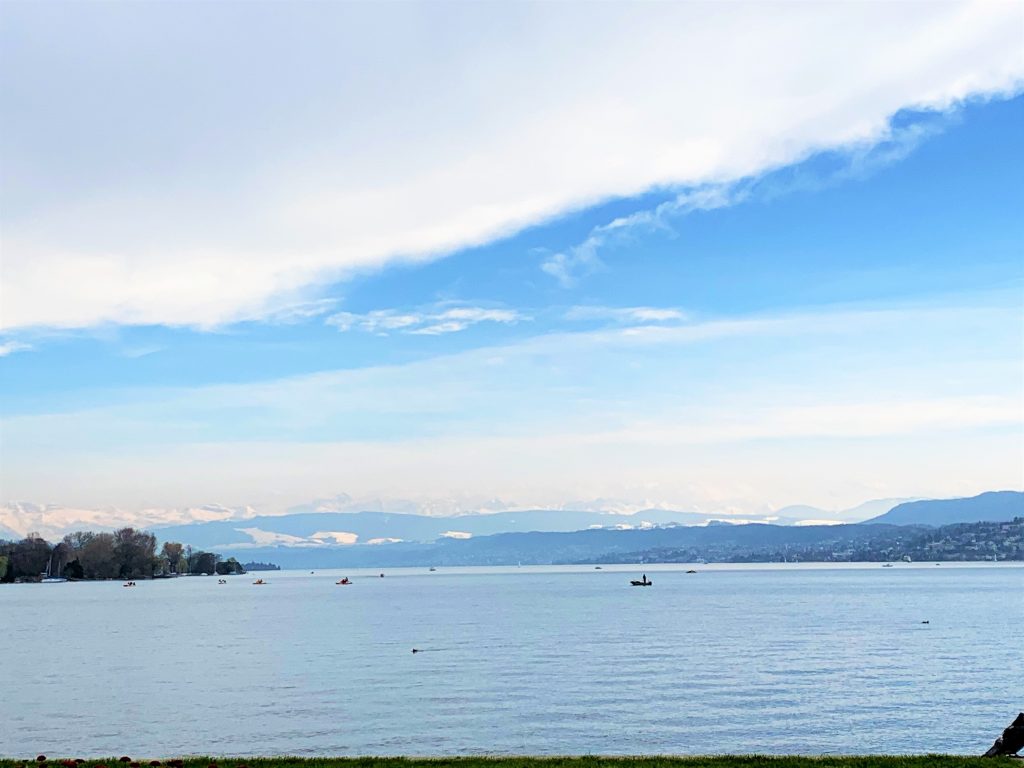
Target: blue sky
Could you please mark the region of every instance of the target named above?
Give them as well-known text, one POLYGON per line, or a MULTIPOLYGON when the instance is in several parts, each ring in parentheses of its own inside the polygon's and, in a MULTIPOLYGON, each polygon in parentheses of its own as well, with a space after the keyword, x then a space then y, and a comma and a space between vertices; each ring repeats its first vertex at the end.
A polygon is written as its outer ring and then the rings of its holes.
POLYGON ((271 511, 333 494, 421 499, 424 508, 601 505, 624 509, 655 505, 749 512, 802 502, 837 510, 876 497, 957 495, 1024 485, 1024 140, 1021 49, 1005 24, 1021 23, 1019 6, 842 7, 843 23, 803 7, 780 20, 757 9, 607 7, 592 15, 577 6, 404 6, 376 12, 363 6, 74 5, 58 19, 49 6, 10 4, 2 36, 11 61, 2 77, 5 158, 0 501, 133 511, 219 503, 271 511), (739 38, 765 55, 759 68, 729 55, 739 38), (710 43, 693 38, 692 23, 703 24, 710 43), (592 57, 593 43, 604 43, 607 61, 592 57))

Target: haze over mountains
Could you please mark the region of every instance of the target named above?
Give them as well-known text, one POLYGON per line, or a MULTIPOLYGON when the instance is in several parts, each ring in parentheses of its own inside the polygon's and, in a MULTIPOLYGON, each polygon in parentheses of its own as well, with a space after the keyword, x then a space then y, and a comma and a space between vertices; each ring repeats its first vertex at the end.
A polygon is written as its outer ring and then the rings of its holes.
POLYGON ((794 505, 771 511, 767 508, 746 515, 735 510, 647 507, 609 498, 572 502, 558 509, 520 509, 499 499, 432 499, 424 501, 380 498, 353 498, 344 494, 289 508, 282 513, 269 514, 250 506, 233 507, 211 504, 176 509, 154 508, 129 512, 112 507, 95 509, 16 501, 0 505, 0 538, 16 539, 33 532, 53 540, 75 530, 111 530, 125 526, 162 529, 198 546, 281 544, 303 544, 295 539, 309 539, 308 544, 367 542, 374 539, 401 539, 405 541, 433 541, 450 530, 476 536, 528 530, 569 531, 593 527, 639 527, 672 523, 701 526, 717 519, 737 523, 760 522, 788 525, 858 522, 883 513, 907 499, 877 499, 846 510, 828 510, 806 505, 794 505), (332 542, 333 534, 344 534, 341 541, 332 542), (201 524, 218 522, 226 525, 206 527, 201 524))
MULTIPOLYGON (((1000 491, 963 499, 902 501, 876 500, 837 513, 806 506, 788 506, 769 516, 720 515, 689 511, 650 509, 628 514, 579 510, 522 510, 442 516, 376 511, 338 512, 319 502, 282 515, 258 515, 252 508, 200 507, 178 514, 179 525, 151 525, 160 540, 178 541, 242 559, 271 560, 285 567, 372 566, 433 563, 449 565, 482 563, 563 562, 657 550, 670 550, 712 553, 753 551, 759 547, 808 547, 834 541, 839 547, 899 536, 900 526, 941 526, 955 523, 1002 522, 1024 515, 1024 492, 1000 491)), ((46 533, 45 522, 73 528, 94 528, 113 512, 39 507, 21 504, 0 508, 0 538, 19 538, 32 529, 54 540, 64 532, 46 533)))
MULTIPOLYGON (((475 536, 466 531, 448 531, 434 542, 380 539, 379 546, 345 545, 335 536, 333 543, 324 535, 261 546, 225 549, 241 557, 273 561, 286 568, 325 567, 376 567, 414 565, 498 565, 582 562, 620 562, 771 559, 789 554, 810 559, 884 559, 902 555, 910 545, 916 556, 924 554, 933 559, 983 559, 991 557, 1020 557, 1019 524, 1006 530, 965 531, 948 523, 961 516, 968 527, 980 517, 988 523, 1002 523, 1024 516, 1024 492, 1003 492, 949 501, 939 506, 943 515, 928 522, 935 506, 925 502, 903 503, 901 516, 913 524, 893 525, 888 523, 790 526, 759 523, 733 524, 712 521, 704 525, 686 525, 675 522, 628 527, 606 526, 570 531, 535 530, 475 536)), ((543 512, 505 514, 521 516, 518 525, 528 527, 535 521, 544 522, 543 512)), ((230 523, 190 527, 218 529, 230 523)), ((459 523, 471 522, 472 516, 462 516, 459 523)), ((359 519, 370 520, 373 516, 359 515, 359 519)))

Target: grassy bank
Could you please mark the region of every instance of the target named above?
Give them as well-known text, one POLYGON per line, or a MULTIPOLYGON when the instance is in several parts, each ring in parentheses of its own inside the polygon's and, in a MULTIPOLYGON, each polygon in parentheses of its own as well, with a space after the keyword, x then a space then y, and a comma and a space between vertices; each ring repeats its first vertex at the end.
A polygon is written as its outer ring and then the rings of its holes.
MULTIPOLYGON (((160 763, 164 768, 741 768, 1021 768, 1022 760, 1009 758, 987 758, 941 755, 898 756, 814 757, 745 755, 728 756, 680 757, 595 757, 589 756, 546 758, 525 757, 391 758, 366 757, 362 758, 191 758, 160 763)), ((149 768, 152 760, 137 758, 138 762, 120 762, 118 758, 89 760, 80 763, 61 757, 52 757, 45 763, 37 762, 34 757, 22 760, 0 760, 0 768, 149 768)))

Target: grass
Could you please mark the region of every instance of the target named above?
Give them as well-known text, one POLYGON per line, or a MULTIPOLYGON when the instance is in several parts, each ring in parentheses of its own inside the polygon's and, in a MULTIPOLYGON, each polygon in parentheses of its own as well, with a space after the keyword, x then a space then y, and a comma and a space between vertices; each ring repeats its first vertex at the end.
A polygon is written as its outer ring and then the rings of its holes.
MULTIPOLYGON (((576 756, 572 757, 476 757, 422 758, 380 757, 338 758, 221 758, 195 757, 173 761, 169 768, 1012 768, 1021 768, 1022 761, 1010 758, 988 758, 946 755, 894 756, 826 756, 822 757, 743 755, 714 756, 677 757, 667 756, 621 757, 576 756)), ((23 760, 0 760, 0 768, 72 768, 76 762, 62 758, 52 758, 44 763, 31 758, 23 760)), ((88 760, 78 764, 76 768, 149 768, 151 759, 140 759, 136 762, 120 762, 118 758, 88 760)), ((163 768, 168 768, 169 763, 162 763, 163 768)))

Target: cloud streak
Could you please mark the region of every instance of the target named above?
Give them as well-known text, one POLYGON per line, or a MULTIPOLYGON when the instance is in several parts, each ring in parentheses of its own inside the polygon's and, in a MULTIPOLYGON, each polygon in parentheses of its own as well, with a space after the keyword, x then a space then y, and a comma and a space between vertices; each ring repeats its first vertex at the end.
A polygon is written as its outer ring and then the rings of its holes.
POLYGON ((456 307, 448 309, 425 312, 404 312, 394 309, 377 310, 362 314, 343 312, 332 315, 326 319, 325 323, 343 332, 354 330, 381 335, 386 335, 393 332, 414 335, 441 335, 463 331, 474 325, 487 322, 509 325, 528 319, 516 310, 475 307, 456 307))
POLYGON ((31 345, 14 341, 5 341, 0 343, 0 358, 5 357, 11 354, 21 351, 26 351, 32 349, 31 345))
MULTIPOLYGON (((415 7, 345 4, 195 6, 179 4, 65 6, 59 26, 37 3, 8 8, 0 42, 9 53, 0 84, 6 97, 2 155, 20 159, 5 170, 2 328, 84 328, 104 324, 156 324, 204 328, 271 317, 317 297, 322 286, 391 264, 435 259, 601 201, 675 187, 709 191, 836 147, 863 147, 887 140, 890 118, 903 108, 946 109, 966 98, 1014 92, 1024 71, 1019 35, 1022 8, 1010 3, 796 5, 783 14, 769 4, 432 5, 428 30, 415 7), (229 58, 212 30, 238 29, 229 58), (167 104, 189 105, 167 120, 167 104), (104 56, 94 55, 103 29, 104 56)), ((608 225, 575 249, 548 260, 547 272, 567 285, 598 262, 600 249, 634 222, 608 225)))
POLYGON ((907 157, 920 143, 939 131, 932 115, 932 120, 889 129, 873 139, 842 147, 832 153, 839 162, 839 166, 824 172, 803 172, 795 176, 769 167, 756 176, 687 189, 649 209, 642 209, 594 228, 582 242, 547 257, 541 264, 541 270, 556 279, 563 288, 574 288, 582 276, 605 267, 599 255, 602 250, 628 245, 639 236, 658 232, 672 236, 680 219, 696 211, 710 211, 742 204, 752 199, 770 200, 798 191, 818 191, 851 180, 859 180, 907 157))
MULTIPOLYGON (((118 389, 106 403, 73 412, 9 417, 3 424, 6 456, 0 470, 3 489, 17 498, 42 498, 59 473, 65 497, 77 504, 138 505, 131 488, 143 488, 169 506, 188 506, 198 498, 272 507, 348 489, 361 496, 419 497, 471 494, 553 506, 577 498, 659 498, 672 503, 742 498, 786 504, 798 499, 824 505, 831 492, 846 494, 834 506, 880 496, 953 494, 1006 486, 1019 480, 1021 423, 1019 297, 989 293, 970 305, 855 307, 771 315, 610 324, 576 333, 543 334, 503 344, 399 364, 320 373, 264 382, 140 392, 118 389)), ((629 308, 643 317, 653 308, 629 308)))

